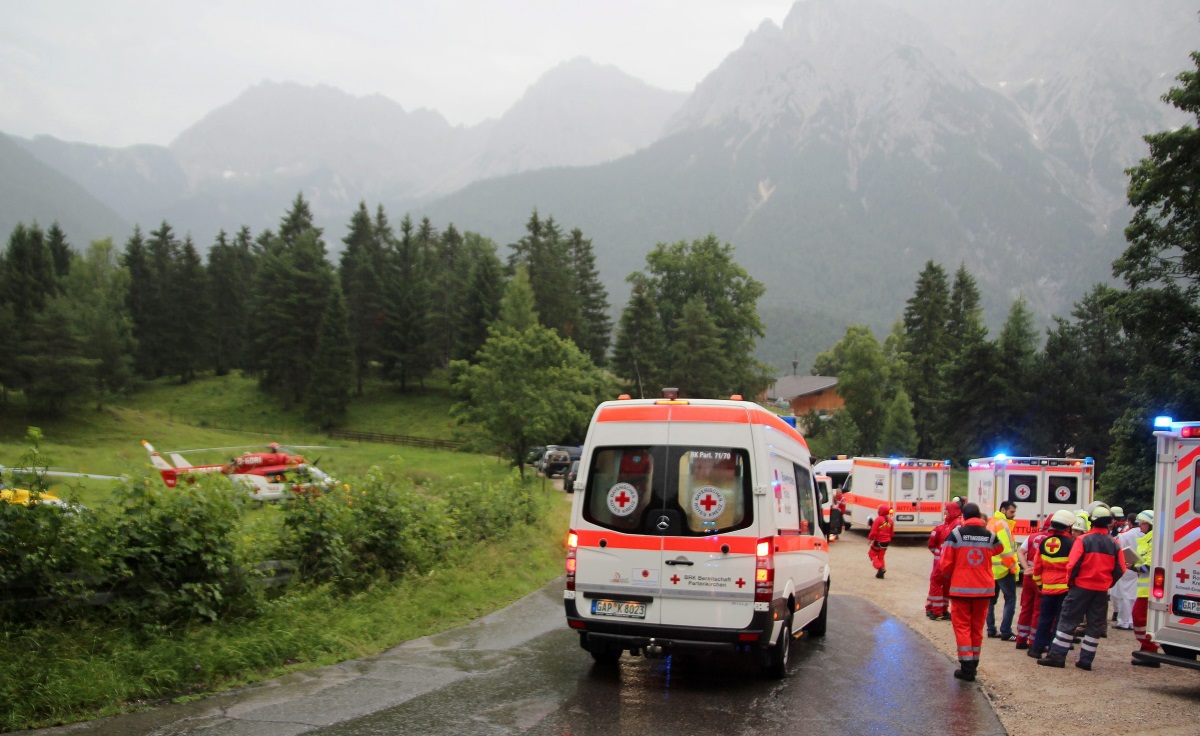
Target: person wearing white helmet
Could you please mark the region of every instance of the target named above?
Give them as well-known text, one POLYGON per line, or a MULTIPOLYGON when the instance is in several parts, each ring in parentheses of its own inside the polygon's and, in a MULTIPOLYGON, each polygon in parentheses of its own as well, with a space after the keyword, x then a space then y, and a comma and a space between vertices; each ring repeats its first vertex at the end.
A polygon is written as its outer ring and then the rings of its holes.
MULTIPOLYGON (((1156 653, 1160 650, 1146 632, 1149 589, 1150 585, 1150 568, 1153 534, 1154 514, 1152 510, 1144 510, 1137 515, 1136 520, 1143 534, 1137 541, 1137 551, 1140 563, 1136 566, 1137 575, 1137 597, 1132 610, 1132 621, 1134 633, 1139 645, 1140 651, 1156 653)), ((1136 666, 1142 666, 1156 668, 1160 666, 1158 662, 1146 661, 1132 658, 1131 663, 1136 666)))
MULTIPOLYGON (((1117 629, 1130 630, 1134 629, 1133 618, 1133 610, 1137 594, 1137 573, 1132 569, 1127 569, 1125 573, 1110 592, 1113 603, 1114 613, 1117 629)), ((1118 545, 1122 550, 1129 549, 1136 550, 1138 541, 1145 533, 1139 526, 1134 526, 1120 533, 1117 537, 1118 545)), ((1118 507, 1113 507, 1114 520, 1121 517, 1117 513, 1122 510, 1118 507)), ((1128 522, 1124 523, 1128 527, 1128 522)))
POLYGON ((1125 571, 1124 557, 1107 531, 1113 517, 1107 506, 1095 506, 1091 517, 1092 529, 1072 544, 1068 561, 1069 587, 1057 624, 1055 636, 1046 655, 1038 660, 1039 665, 1061 668, 1065 666, 1065 658, 1073 643, 1076 627, 1086 619, 1087 625, 1076 667, 1087 671, 1091 670, 1108 615, 1108 592, 1125 571))
POLYGON ((1062 605, 1069 588, 1069 555, 1075 540, 1070 529, 1077 520, 1070 510, 1060 509, 1051 516, 1049 534, 1040 542, 1032 577, 1042 592, 1038 621, 1028 655, 1035 659, 1045 655, 1055 631, 1062 605))

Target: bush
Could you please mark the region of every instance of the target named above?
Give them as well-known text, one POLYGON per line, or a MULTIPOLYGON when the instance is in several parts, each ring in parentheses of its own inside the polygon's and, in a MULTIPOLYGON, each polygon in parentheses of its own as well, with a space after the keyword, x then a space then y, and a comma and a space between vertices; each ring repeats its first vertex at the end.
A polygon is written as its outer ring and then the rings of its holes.
POLYGON ((108 550, 105 562, 109 583, 121 597, 114 610, 139 622, 149 624, 199 618, 213 620, 225 615, 241 615, 255 611, 259 598, 246 562, 238 557, 237 535, 247 499, 244 489, 235 487, 223 476, 203 476, 195 483, 185 483, 175 488, 167 488, 156 478, 144 477, 126 480, 114 495, 115 508, 103 517, 108 550))
POLYGON ((0 604, 0 615, 13 620, 59 615, 65 606, 90 597, 95 584, 100 578, 100 568, 96 551, 103 546, 98 544, 94 517, 86 510, 34 502, 28 505, 0 502, 0 590, 6 591, 6 597, 0 604))

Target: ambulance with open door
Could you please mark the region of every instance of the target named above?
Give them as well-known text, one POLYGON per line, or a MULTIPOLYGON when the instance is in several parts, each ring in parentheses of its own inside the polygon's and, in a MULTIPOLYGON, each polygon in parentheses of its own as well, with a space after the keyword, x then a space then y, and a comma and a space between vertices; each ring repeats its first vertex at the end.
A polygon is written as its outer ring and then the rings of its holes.
POLYGON ((580 644, 599 663, 615 663, 624 652, 651 657, 674 653, 710 651, 738 652, 756 656, 773 677, 786 674, 791 642, 805 632, 816 637, 825 635, 830 571, 827 541, 820 516, 821 505, 804 437, 774 414, 737 396, 727 400, 679 399, 676 390, 666 389, 660 400, 620 399, 600 404, 592 418, 581 459, 568 537, 565 607, 568 625, 579 633, 580 644))
POLYGON ((1154 517, 1150 585, 1148 601, 1147 634, 1164 649, 1163 653, 1133 652, 1133 658, 1200 669, 1197 657, 1200 652, 1200 422, 1174 422, 1168 417, 1158 417, 1155 421, 1157 444, 1157 460, 1154 495, 1154 517))
POLYGON ((968 466, 968 501, 977 503, 986 518, 990 518, 1005 499, 1016 503, 1017 511, 1013 528, 1014 541, 1020 543, 1056 511, 1064 509, 1074 512, 1085 508, 1093 501, 1095 468, 1093 458, 1010 457, 1004 454, 970 460, 968 466))
POLYGON ((879 505, 886 503, 891 507, 896 534, 928 533, 944 520, 945 504, 949 499, 951 464, 949 460, 902 458, 854 457, 846 488, 847 515, 868 530, 878 513, 879 505))

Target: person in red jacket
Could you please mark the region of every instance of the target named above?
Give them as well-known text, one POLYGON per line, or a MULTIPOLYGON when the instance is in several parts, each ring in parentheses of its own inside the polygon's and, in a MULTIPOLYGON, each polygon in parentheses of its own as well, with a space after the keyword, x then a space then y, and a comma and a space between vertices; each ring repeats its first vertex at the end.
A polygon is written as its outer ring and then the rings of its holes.
POLYGON ((995 579, 992 571, 991 558, 1003 550, 1003 545, 994 533, 985 526, 978 504, 966 503, 962 509, 964 520, 962 524, 951 531, 943 545, 940 562, 945 590, 951 601, 951 618, 956 640, 960 668, 953 673, 956 678, 972 682, 976 677, 988 608, 995 589, 995 579))
POLYGON ((1108 616, 1108 590, 1123 576, 1125 569, 1124 558, 1116 542, 1109 534, 1109 526, 1112 520, 1111 512, 1107 507, 1097 506, 1091 513, 1092 530, 1077 539, 1071 548, 1068 561, 1069 577, 1068 582, 1069 588, 1060 613, 1054 640, 1048 653, 1037 661, 1039 665, 1061 668, 1065 666, 1065 657, 1073 643, 1076 627, 1086 618, 1087 626, 1076 667, 1090 671, 1108 616))
POLYGON ((1044 655, 1048 649, 1055 630, 1059 614, 1068 589, 1069 571, 1068 565, 1071 548, 1075 541, 1072 530, 1077 518, 1071 511, 1063 509, 1055 512, 1050 518, 1050 533, 1040 542, 1033 570, 1033 578, 1041 593, 1041 600, 1035 633, 1027 656, 1037 659, 1044 655))
POLYGON ((930 583, 926 606, 926 616, 932 620, 950 620, 950 615, 947 611, 947 601, 943 585, 943 579, 940 567, 940 557, 943 546, 951 531, 962 523, 961 506, 953 501, 946 504, 943 523, 935 527, 931 533, 927 545, 934 557, 930 577, 930 583))
POLYGON ((894 526, 890 514, 891 510, 889 504, 881 504, 878 508, 878 515, 873 522, 868 537, 871 543, 868 549, 868 553, 876 572, 875 578, 884 578, 886 571, 885 559, 887 548, 894 536, 894 526))
POLYGON ((1037 629, 1041 602, 1041 592, 1033 573, 1036 564, 1041 542, 1050 534, 1051 516, 1047 516, 1044 520, 1042 527, 1030 534, 1018 549, 1018 560, 1022 569, 1020 612, 1017 623, 1015 648, 1019 650, 1030 649, 1037 629))

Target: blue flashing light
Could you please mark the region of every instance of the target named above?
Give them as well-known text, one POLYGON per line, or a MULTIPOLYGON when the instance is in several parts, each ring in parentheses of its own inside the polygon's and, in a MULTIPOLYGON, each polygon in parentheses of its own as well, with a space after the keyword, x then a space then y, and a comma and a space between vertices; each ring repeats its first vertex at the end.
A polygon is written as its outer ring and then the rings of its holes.
POLYGON ((1170 428, 1172 424, 1172 417, 1163 415, 1161 415, 1154 418, 1153 426, 1157 428, 1170 428))
POLYGON ((1094 458, 1090 457, 1085 457, 1084 460, 1084 464, 1087 465, 1093 465, 1096 463, 1095 462, 1094 458))
POLYGON ((793 415, 788 416, 782 416, 781 419, 787 424, 794 429, 796 428, 797 417, 793 415))
POLYGON ((1006 453, 997 453, 993 459, 997 462, 1003 462, 1007 461, 1008 457, 1006 453))
POLYGON ((891 466, 895 467, 900 465, 900 460, 896 458, 891 458, 889 462, 891 466))

